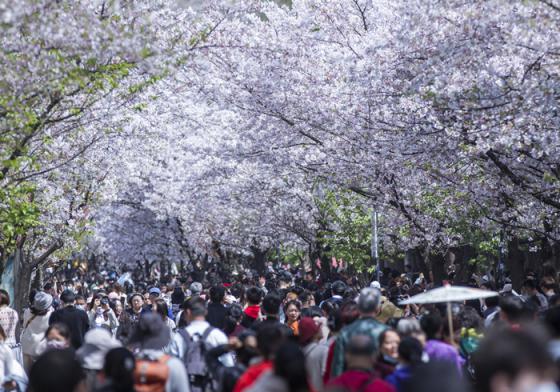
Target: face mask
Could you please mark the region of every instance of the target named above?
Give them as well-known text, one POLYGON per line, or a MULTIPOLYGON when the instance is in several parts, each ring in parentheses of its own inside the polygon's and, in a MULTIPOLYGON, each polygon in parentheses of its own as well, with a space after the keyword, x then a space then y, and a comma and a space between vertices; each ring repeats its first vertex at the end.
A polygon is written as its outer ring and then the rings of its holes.
POLYGON ((388 363, 393 364, 397 364, 398 362, 398 360, 390 356, 383 354, 383 359, 388 363))
POLYGON ((52 349, 64 349, 67 347, 67 343, 63 341, 55 340, 48 340, 47 343, 47 348, 52 349))
POLYGON ((77 309, 85 311, 85 305, 75 305, 75 306, 77 309))
POLYGON ((96 314, 99 315, 103 314, 103 309, 98 307, 96 310, 96 314))

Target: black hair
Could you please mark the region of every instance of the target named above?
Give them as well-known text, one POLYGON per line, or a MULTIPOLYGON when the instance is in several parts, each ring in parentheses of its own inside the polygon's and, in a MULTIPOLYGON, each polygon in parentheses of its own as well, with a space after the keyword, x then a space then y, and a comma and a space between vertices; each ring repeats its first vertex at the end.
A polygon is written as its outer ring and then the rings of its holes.
POLYGON ((160 298, 155 301, 155 311, 161 316, 164 321, 166 321, 168 317, 168 306, 165 300, 164 300, 160 298))
POLYGON ((307 380, 305 361, 305 357, 301 349, 295 342, 287 341, 278 349, 274 363, 275 374, 283 379, 288 385, 288 390, 292 392, 309 391, 309 386, 307 380))
POLYGON ((492 392, 491 384, 494 377, 501 374, 513 381, 522 372, 530 370, 542 374, 552 368, 553 362, 547 349, 546 340, 544 336, 524 330, 507 330, 495 330, 486 336, 473 356, 473 364, 476 376, 476 390, 482 392, 492 392))
POLYGON ((210 288, 209 293, 210 301, 214 303, 221 303, 223 300, 225 296, 225 288, 221 285, 215 285, 210 288))
POLYGON ((226 314, 226 318, 225 322, 224 331, 226 335, 230 335, 235 329, 240 322, 244 315, 243 310, 241 306, 237 304, 233 304, 227 308, 226 314))
POLYGON ((248 303, 252 305, 255 305, 260 304, 261 301, 263 296, 263 293, 261 289, 257 287, 252 286, 247 289, 246 293, 246 298, 248 303))
POLYGON ((199 296, 195 296, 190 298, 185 302, 184 307, 185 310, 190 310, 193 317, 206 316, 206 304, 204 300, 199 296))
POLYGON ((111 387, 113 392, 134 392, 134 377, 135 359, 132 353, 127 349, 123 347, 118 347, 108 351, 105 357, 104 369, 103 370, 105 377, 110 381, 111 387))
POLYGON ((415 338, 410 336, 402 338, 399 344, 398 351, 399 357, 408 364, 413 367, 414 367, 422 363, 423 348, 421 343, 415 338))
POLYGON ((49 350, 38 358, 36 362, 32 365, 29 376, 29 383, 28 392, 52 391, 63 392, 73 392, 78 384, 85 379, 85 375, 79 363, 75 357, 74 351, 70 349, 62 350, 49 350), (64 375, 62 378, 60 372, 64 368, 64 375))
POLYGON ((257 346, 262 356, 266 359, 271 359, 276 353, 278 349, 286 339, 286 336, 280 328, 280 324, 263 324, 258 328, 257 335, 257 346))
POLYGON ((440 336, 438 336, 442 330, 443 324, 443 319, 439 311, 432 311, 423 315, 420 321, 420 324, 428 339, 436 339, 440 336))
POLYGON ((495 307, 499 305, 500 298, 497 296, 493 296, 495 297, 491 297, 484 299, 486 306, 490 308, 495 307))
POLYGON ((554 306, 546 311, 544 314, 544 322, 553 336, 556 338, 560 338, 560 306, 554 306))
POLYGON ((60 335, 67 339, 69 342, 71 338, 71 333, 69 328, 67 324, 61 322, 57 322, 50 325, 47 329, 45 333, 45 338, 49 335, 50 331, 54 330, 58 331, 60 335))
POLYGON ((6 290, 2 289, 0 289, 0 305, 6 305, 6 306, 10 305, 10 298, 9 294, 6 290))
POLYGON ((526 303, 519 297, 513 295, 509 295, 500 298, 500 302, 499 303, 501 311, 506 315, 508 321, 513 323, 517 323, 522 321, 526 319, 530 319, 532 310, 531 306, 526 303))
POLYGON ((282 302, 281 298, 273 293, 268 293, 264 298, 262 302, 261 308, 263 312, 267 315, 278 315, 280 310, 280 307, 282 302))

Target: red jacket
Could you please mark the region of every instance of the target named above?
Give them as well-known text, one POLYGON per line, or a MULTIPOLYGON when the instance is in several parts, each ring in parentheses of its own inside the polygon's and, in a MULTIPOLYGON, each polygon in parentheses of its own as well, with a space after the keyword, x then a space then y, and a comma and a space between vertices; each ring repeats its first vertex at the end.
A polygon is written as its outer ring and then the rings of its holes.
POLYGON ((379 378, 376 374, 362 370, 348 370, 328 383, 327 387, 338 386, 342 387, 349 392, 356 392, 360 391, 367 392, 396 392, 395 387, 379 378))
POLYGON ((264 361, 257 364, 250 366, 241 376, 237 382, 234 388, 233 392, 242 392, 248 388, 265 372, 273 368, 273 363, 270 361, 264 361))

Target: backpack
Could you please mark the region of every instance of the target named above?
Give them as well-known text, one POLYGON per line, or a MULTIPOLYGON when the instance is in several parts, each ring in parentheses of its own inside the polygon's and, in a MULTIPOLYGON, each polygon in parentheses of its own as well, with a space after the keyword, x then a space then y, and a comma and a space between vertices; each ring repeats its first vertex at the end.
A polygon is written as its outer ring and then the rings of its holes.
POLYGON ((192 336, 183 328, 178 328, 177 332, 182 336, 186 343, 186 350, 183 358, 185 367, 187 372, 192 392, 202 392, 212 388, 211 379, 205 358, 206 354, 211 348, 207 343, 207 339, 210 334, 215 328, 210 326, 201 334, 197 333, 192 336), (193 339, 196 335, 197 339, 193 339))
POLYGON ((166 383, 169 377, 170 370, 167 363, 170 358, 170 355, 162 355, 159 359, 155 360, 145 356, 141 356, 137 357, 134 370, 134 386, 136 392, 165 392, 166 383))

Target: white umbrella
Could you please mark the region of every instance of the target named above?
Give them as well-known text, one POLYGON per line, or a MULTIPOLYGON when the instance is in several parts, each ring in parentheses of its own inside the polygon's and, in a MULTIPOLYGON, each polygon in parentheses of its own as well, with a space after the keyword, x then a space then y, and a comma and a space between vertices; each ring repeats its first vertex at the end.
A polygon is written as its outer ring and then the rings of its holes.
POLYGON ((413 304, 446 303, 447 303, 448 320, 451 340, 453 341, 453 330, 451 306, 451 302, 459 302, 467 300, 486 298, 497 296, 500 294, 496 292, 466 287, 445 285, 445 286, 431 290, 427 292, 416 295, 408 299, 398 302, 402 305, 413 304))
POLYGON ((427 292, 416 295, 406 300, 399 302, 400 305, 413 304, 417 304, 461 302, 467 300, 486 298, 497 296, 500 294, 497 292, 467 287, 445 285, 445 286, 431 290, 427 292))

